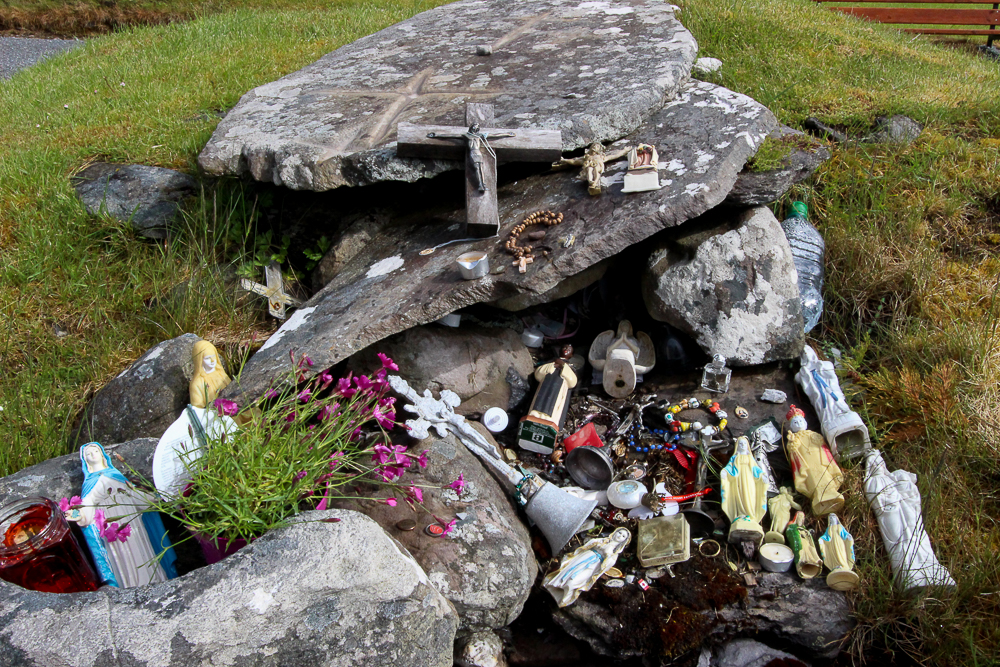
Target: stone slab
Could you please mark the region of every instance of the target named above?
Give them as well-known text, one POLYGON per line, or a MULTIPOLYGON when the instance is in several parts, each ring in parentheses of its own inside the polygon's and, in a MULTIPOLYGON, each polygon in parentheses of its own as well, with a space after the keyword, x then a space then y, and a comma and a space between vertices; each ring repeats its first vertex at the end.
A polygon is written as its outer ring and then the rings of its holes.
POLYGON ((661 190, 627 195, 621 192, 625 162, 610 164, 604 176, 605 194, 593 198, 573 172, 549 172, 504 185, 498 192, 501 226, 501 238, 456 243, 424 256, 420 251, 455 237, 465 216, 463 207, 429 213, 425 202, 398 204, 423 207, 390 212, 391 224, 342 266, 332 282, 299 308, 248 362, 241 375, 224 393, 228 396, 262 393, 273 377, 287 369, 289 348, 310 355, 318 368, 325 368, 390 335, 437 319, 464 306, 509 298, 521 294, 542 294, 575 275, 666 228, 675 226, 716 206, 725 198, 746 160, 778 122, 767 109, 750 98, 711 84, 692 81, 682 88, 679 95, 627 139, 656 145, 660 156, 661 190), (566 221, 549 229, 551 256, 538 255, 525 274, 517 273, 503 247, 510 230, 532 212, 544 209, 562 212, 566 221), (469 250, 485 250, 494 273, 475 281, 462 280, 454 258, 469 250), (573 246, 564 249, 558 238, 575 236, 573 246))
POLYGON ((733 188, 725 200, 725 205, 736 206, 754 206, 771 203, 778 200, 796 184, 810 177, 820 165, 831 157, 830 151, 819 141, 800 131, 781 124, 769 137, 779 141, 783 141, 792 148, 777 169, 760 172, 747 170, 741 172, 733 188))
POLYGON ((399 122, 433 125, 462 125, 466 102, 494 103, 497 127, 561 130, 564 150, 572 150, 595 141, 610 141, 630 133, 674 95, 687 78, 698 48, 693 37, 676 19, 669 3, 655 0, 580 1, 576 0, 465 0, 433 9, 341 48, 297 72, 248 92, 220 123, 198 160, 209 175, 252 174, 255 179, 298 189, 322 191, 346 185, 362 185, 387 180, 412 181, 463 166, 462 161, 403 159, 395 155, 396 127, 399 122), (480 46, 489 46, 490 55, 476 55, 480 46))

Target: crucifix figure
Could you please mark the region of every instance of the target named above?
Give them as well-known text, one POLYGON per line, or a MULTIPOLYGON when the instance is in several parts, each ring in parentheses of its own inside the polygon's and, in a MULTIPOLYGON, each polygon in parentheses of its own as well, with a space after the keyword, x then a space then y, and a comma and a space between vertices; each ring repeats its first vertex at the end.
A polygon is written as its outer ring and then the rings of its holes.
POLYGON ((402 157, 465 159, 466 179, 466 233, 470 236, 483 238, 497 236, 499 229, 499 220, 496 187, 497 161, 552 161, 561 157, 561 132, 557 130, 525 129, 510 130, 489 127, 494 121, 494 107, 489 104, 470 103, 466 105, 466 127, 446 126, 421 126, 400 122, 397 129, 397 154, 402 157))
POLYGON ((242 289, 267 297, 270 314, 278 319, 284 320, 286 305, 298 305, 299 301, 288 295, 285 291, 280 265, 276 262, 272 262, 265 268, 266 286, 244 279, 240 280, 242 289))

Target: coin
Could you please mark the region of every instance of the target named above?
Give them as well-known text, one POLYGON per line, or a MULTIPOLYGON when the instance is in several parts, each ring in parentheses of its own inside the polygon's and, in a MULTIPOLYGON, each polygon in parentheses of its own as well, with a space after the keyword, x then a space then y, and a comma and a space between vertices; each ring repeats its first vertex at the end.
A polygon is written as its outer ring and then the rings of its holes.
POLYGON ((406 519, 400 521, 396 523, 396 528, 402 531, 414 531, 417 525, 416 521, 410 519, 406 519))

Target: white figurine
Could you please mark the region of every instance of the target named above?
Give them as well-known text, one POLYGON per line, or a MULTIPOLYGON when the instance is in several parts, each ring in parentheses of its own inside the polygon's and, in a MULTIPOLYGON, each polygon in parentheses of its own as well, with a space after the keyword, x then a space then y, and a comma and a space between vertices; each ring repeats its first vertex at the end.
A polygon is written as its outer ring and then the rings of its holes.
POLYGON ((845 400, 832 362, 818 360, 817 353, 807 344, 800 357, 801 367, 794 377, 809 398, 821 421, 821 431, 836 461, 844 461, 865 455, 871 448, 869 433, 866 426, 859 415, 850 409, 845 400))
POLYGON ((904 470, 896 470, 890 474, 879 450, 871 450, 865 455, 866 467, 864 486, 866 497, 876 517, 896 580, 896 585, 905 592, 917 590, 925 587, 942 586, 954 587, 956 583, 946 568, 940 564, 935 555, 923 522, 920 493, 916 483, 917 475, 904 470))
POLYGON ((616 563, 618 556, 630 542, 631 534, 627 528, 617 528, 611 535, 605 538, 592 539, 564 558, 558 570, 547 575, 543 580, 543 585, 553 596, 559 607, 565 607, 576 601, 581 593, 590 589, 597 580, 602 575, 616 563))
POLYGON ((623 320, 618 324, 617 334, 609 329, 596 337, 589 350, 588 359, 594 368, 603 372, 602 384, 606 392, 614 398, 625 398, 634 391, 638 376, 650 372, 656 363, 655 347, 649 335, 643 332, 634 332, 631 323, 627 320, 623 320))
POLYGON ((224 433, 234 433, 238 428, 236 422, 228 416, 219 415, 215 408, 199 408, 189 405, 161 437, 154 452, 152 467, 154 484, 158 492, 165 497, 173 496, 180 492, 191 478, 190 467, 202 454, 209 440, 217 439, 224 433))
POLYGON ((660 189, 658 170, 658 157, 655 147, 647 144, 638 144, 629 151, 629 166, 624 178, 623 193, 651 191, 660 189))
POLYGON ((158 512, 147 510, 152 500, 149 495, 135 487, 116 469, 100 444, 93 442, 83 446, 80 453, 84 476, 81 505, 66 512, 66 518, 79 524, 89 547, 102 582, 121 588, 127 588, 165 581, 176 576, 174 565, 175 557, 158 512))

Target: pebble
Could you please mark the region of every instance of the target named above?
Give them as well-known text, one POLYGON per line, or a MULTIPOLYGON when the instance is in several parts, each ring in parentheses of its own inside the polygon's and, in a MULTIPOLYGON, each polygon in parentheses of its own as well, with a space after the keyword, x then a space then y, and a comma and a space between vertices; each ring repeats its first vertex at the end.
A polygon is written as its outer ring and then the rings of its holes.
POLYGON ((760 398, 761 401, 778 404, 782 404, 786 402, 787 396, 785 392, 775 389, 765 389, 760 398))

